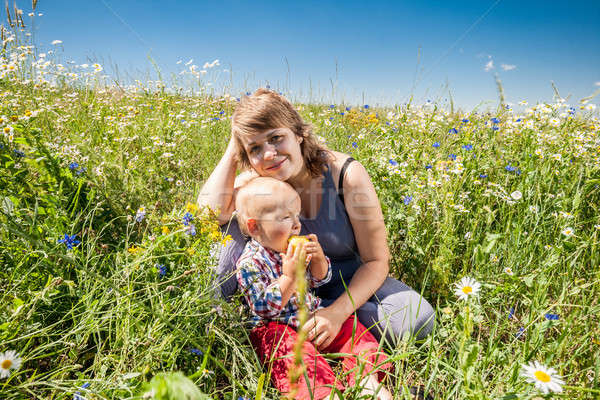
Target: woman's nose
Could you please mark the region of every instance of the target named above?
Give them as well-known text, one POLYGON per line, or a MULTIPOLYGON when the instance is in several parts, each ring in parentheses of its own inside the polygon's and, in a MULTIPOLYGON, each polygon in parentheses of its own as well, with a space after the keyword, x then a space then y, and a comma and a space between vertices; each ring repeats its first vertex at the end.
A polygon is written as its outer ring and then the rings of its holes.
POLYGON ((268 160, 273 159, 277 153, 276 147, 272 145, 268 144, 267 144, 264 150, 264 152, 263 157, 268 160))

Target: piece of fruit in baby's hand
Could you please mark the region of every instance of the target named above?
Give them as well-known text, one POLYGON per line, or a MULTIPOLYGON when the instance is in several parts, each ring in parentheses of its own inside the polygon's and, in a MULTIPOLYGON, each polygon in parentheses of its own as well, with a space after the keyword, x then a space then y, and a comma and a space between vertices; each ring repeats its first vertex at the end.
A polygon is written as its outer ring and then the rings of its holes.
POLYGON ((292 235, 288 240, 292 247, 292 251, 294 252, 296 248, 296 246, 300 243, 308 243, 309 241, 307 237, 306 236, 292 235))

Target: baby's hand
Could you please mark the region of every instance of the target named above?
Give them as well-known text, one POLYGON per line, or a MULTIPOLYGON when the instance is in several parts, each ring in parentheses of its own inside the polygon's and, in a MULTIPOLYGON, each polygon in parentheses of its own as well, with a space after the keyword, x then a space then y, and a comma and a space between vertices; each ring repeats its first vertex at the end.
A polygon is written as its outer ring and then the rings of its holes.
POLYGON ((294 245, 288 243, 287 253, 285 254, 281 253, 282 261, 282 273, 287 276, 294 279, 299 268, 304 272, 306 268, 306 264, 307 252, 305 247, 308 243, 301 242, 294 245))
POLYGON ((324 253, 316 235, 314 234, 310 234, 306 236, 310 241, 304 245, 304 249, 306 250, 307 260, 310 264, 311 273, 315 278, 319 279, 323 279, 327 275, 328 269, 328 264, 324 253))

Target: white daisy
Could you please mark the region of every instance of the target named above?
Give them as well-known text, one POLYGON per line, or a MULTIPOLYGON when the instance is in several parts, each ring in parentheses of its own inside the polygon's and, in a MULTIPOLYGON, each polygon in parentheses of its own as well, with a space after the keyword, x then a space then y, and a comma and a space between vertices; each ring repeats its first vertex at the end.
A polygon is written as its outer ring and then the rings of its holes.
POLYGON ((0 353, 0 378, 6 378, 10 376, 10 371, 11 369, 15 370, 19 368, 21 364, 22 360, 14 350, 9 350, 3 353, 0 353))
POLYGON ((534 361, 522 366, 521 375, 526 378, 527 381, 534 384, 536 388, 544 394, 548 394, 550 392, 562 392, 562 385, 565 383, 554 368, 548 368, 537 361, 534 361))
POLYGON ((457 297, 461 300, 466 300, 472 296, 476 296, 479 291, 482 285, 474 279, 469 277, 463 277, 459 282, 454 284, 455 288, 454 292, 457 297))
POLYGON ((512 192, 510 196, 515 200, 519 201, 522 197, 522 193, 520 191, 516 190, 517 191, 512 192))
POLYGON ((567 237, 570 237, 574 235, 574 231, 572 227, 566 227, 561 233, 567 237))
POLYGON ((513 276, 514 274, 512 268, 508 267, 505 267, 504 272, 508 275, 513 276))

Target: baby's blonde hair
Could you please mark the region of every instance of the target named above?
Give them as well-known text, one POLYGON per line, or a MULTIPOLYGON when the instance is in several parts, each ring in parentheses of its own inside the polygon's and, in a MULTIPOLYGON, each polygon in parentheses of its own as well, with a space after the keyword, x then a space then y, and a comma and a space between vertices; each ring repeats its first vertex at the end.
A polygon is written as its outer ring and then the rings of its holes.
POLYGON ((259 219, 265 214, 272 211, 280 205, 285 191, 290 191, 299 196, 292 186, 285 182, 269 177, 255 177, 239 188, 236 195, 235 204, 236 216, 240 230, 244 235, 251 236, 247 228, 247 221, 252 218, 259 219))

